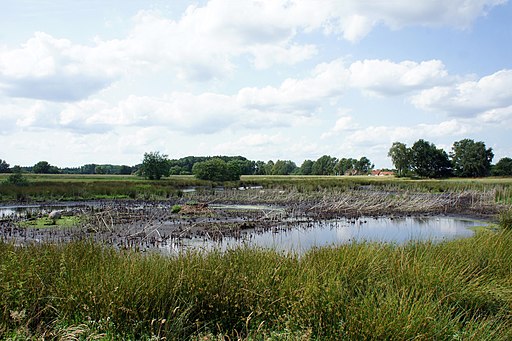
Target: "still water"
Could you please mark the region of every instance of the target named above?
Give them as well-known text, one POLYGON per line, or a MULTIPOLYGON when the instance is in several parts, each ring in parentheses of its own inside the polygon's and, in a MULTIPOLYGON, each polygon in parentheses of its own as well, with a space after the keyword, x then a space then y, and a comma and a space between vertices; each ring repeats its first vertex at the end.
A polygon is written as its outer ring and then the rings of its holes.
POLYGON ((248 231, 240 239, 226 238, 219 242, 205 241, 201 239, 192 239, 173 244, 165 245, 162 250, 169 253, 177 253, 185 249, 206 250, 218 249, 225 250, 243 246, 269 248, 282 252, 303 253, 312 248, 317 247, 339 245, 356 242, 380 242, 402 244, 412 241, 438 241, 469 237, 475 233, 470 228, 476 226, 487 225, 485 222, 453 217, 439 216, 430 216, 426 217, 404 217, 400 218, 384 217, 377 218, 365 217, 354 219, 341 218, 336 220, 322 221, 306 224, 299 224, 291 228, 279 228, 262 232, 248 231))

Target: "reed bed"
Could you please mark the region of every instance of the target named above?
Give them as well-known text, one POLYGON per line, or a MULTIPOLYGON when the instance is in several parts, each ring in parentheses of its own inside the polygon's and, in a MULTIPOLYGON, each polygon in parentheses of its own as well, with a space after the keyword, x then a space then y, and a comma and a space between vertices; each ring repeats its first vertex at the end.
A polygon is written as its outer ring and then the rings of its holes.
POLYGON ((196 179, 192 176, 172 176, 159 181, 148 181, 136 176, 90 175, 33 175, 27 174, 28 185, 20 186, 4 183, 5 175, 0 175, 0 201, 44 201, 114 199, 161 200, 173 199, 181 197, 187 189, 196 188, 200 191, 213 191, 219 187, 234 189, 241 187, 262 186, 264 190, 277 191, 297 192, 313 197, 319 192, 326 190, 346 191, 370 188, 375 191, 389 192, 398 191, 405 191, 438 194, 447 192, 451 193, 472 192, 495 192, 495 202, 506 204, 512 204, 512 178, 453 179, 439 180, 419 180, 357 176, 352 177, 340 176, 243 176, 239 182, 216 183, 196 179))
POLYGON ((399 190, 395 188, 363 187, 351 189, 333 187, 335 188, 322 188, 308 193, 296 188, 284 189, 248 190, 244 191, 228 189, 222 191, 208 190, 192 193, 187 193, 183 196, 183 200, 195 200, 203 202, 215 203, 250 204, 256 203, 274 205, 283 205, 291 211, 305 211, 319 216, 334 215, 354 216, 367 215, 410 214, 422 213, 449 214, 494 215, 510 206, 506 203, 496 200, 499 189, 495 188, 480 190, 456 190, 439 193, 421 192, 410 190, 399 190))
POLYGON ((512 232, 504 230, 496 233, 483 233, 471 238, 441 243, 412 243, 402 246, 366 243, 313 250, 302 256, 279 253, 270 250, 248 249, 206 253, 192 252, 171 258, 158 255, 116 250, 89 242, 77 242, 55 245, 44 244, 19 247, 0 241, 0 338, 111 339, 189 339, 196 340, 233 339, 268 340, 411 339, 504 340, 512 337, 512 232))

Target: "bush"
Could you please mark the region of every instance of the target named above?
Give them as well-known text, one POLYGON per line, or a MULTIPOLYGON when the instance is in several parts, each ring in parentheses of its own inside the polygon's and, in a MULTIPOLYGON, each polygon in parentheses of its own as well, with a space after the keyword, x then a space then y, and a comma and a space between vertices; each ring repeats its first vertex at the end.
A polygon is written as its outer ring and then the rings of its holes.
POLYGON ((171 208, 171 213, 179 213, 181 210, 181 206, 179 205, 173 205, 171 208))
POLYGON ((19 166, 15 166, 12 171, 14 172, 6 179, 6 183, 12 185, 23 186, 28 184, 28 181, 25 176, 24 177, 19 166))

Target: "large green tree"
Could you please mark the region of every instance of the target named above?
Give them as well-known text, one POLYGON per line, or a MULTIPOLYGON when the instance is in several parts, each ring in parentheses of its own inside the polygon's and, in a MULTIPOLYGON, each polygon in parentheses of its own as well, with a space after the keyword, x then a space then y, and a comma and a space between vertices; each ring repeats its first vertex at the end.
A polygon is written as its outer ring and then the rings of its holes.
POLYGON ((53 166, 46 161, 40 161, 34 165, 32 169, 33 172, 37 174, 55 174, 59 173, 59 169, 57 167, 53 166))
POLYGON ((352 176, 354 172, 355 174, 356 163, 359 162, 355 159, 351 158, 341 158, 336 165, 335 169, 337 174, 342 175, 348 174, 352 176))
POLYGON ((338 160, 334 157, 332 157, 328 155, 323 155, 323 156, 316 160, 313 165, 312 168, 312 174, 317 175, 333 175, 335 171, 335 167, 337 163, 338 160))
POLYGON ((158 152, 153 152, 145 153, 141 166, 139 170, 141 175, 147 179, 152 180, 158 180, 165 176, 169 176, 170 163, 167 155, 161 154, 157 151, 158 152))
POLYGON ((4 160, 0 159, 0 173, 9 173, 10 171, 10 165, 4 160))
POLYGON ((255 167, 254 174, 257 175, 266 175, 266 165, 264 161, 256 161, 255 163, 255 167))
POLYGON ((490 173, 492 160, 494 155, 491 148, 487 149, 484 142, 476 142, 471 139, 464 139, 454 143, 450 155, 452 159, 453 169, 455 175, 461 177, 481 177, 488 176, 490 173))
POLYGON ((295 163, 293 161, 289 160, 277 160, 274 165, 272 169, 272 175, 288 175, 295 171, 297 167, 295 163))
POLYGON ((391 159, 394 166, 397 172, 397 176, 401 177, 406 176, 411 166, 411 149, 407 148, 406 144, 399 142, 394 142, 389 150, 388 155, 391 159))
POLYGON ((414 143, 414 144, 411 148, 411 165, 412 169, 418 176, 422 177, 437 178, 446 177, 451 174, 451 164, 447 153, 443 150, 436 147, 433 143, 420 139, 414 143))
POLYGON ((369 173, 374 167, 374 166, 368 158, 363 156, 355 163, 355 169, 359 175, 365 175, 369 173))
POLYGON ((492 175, 497 176, 512 176, 512 159, 508 157, 503 157, 505 158, 500 159, 492 169, 492 175))
POLYGON ((300 174, 305 175, 310 175, 312 174, 312 170, 314 163, 314 161, 310 160, 304 160, 300 168, 300 174))
POLYGON ((239 166, 237 162, 233 161, 226 162, 219 158, 213 158, 206 161, 200 162, 195 163, 192 169, 193 174, 198 178, 203 180, 218 181, 232 181, 240 179, 241 171, 239 166))

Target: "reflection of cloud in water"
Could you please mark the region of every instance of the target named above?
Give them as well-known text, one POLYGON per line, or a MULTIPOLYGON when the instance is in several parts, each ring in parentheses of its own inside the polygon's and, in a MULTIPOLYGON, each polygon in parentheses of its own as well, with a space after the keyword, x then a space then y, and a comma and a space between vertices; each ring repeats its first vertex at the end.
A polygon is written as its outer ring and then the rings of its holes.
POLYGON ((248 235, 246 240, 238 240, 227 238, 219 243, 205 241, 201 239, 187 241, 188 248, 203 250, 219 249, 224 250, 244 246, 270 248, 282 252, 302 253, 314 247, 337 245, 363 241, 374 242, 382 242, 402 244, 414 240, 431 240, 436 241, 470 236, 474 233, 467 228, 478 224, 472 221, 449 217, 404 217, 396 218, 392 217, 376 218, 363 217, 358 219, 351 219, 342 218, 335 220, 317 222, 310 226, 301 225, 288 229, 280 229, 257 234, 248 235))
POLYGON ((341 225, 336 231, 336 235, 339 241, 342 242, 351 242, 354 238, 355 234, 353 230, 347 225, 341 225))

